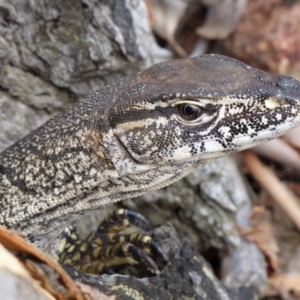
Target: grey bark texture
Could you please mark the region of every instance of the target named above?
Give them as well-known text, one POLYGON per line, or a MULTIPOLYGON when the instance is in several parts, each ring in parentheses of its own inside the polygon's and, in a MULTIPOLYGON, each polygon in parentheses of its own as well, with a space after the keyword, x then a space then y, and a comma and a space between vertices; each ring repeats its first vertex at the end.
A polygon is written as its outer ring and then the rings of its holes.
POLYGON ((109 82, 144 68, 154 63, 169 57, 168 52, 159 48, 153 38, 148 21, 148 16, 144 1, 127 0, 123 1, 69 0, 65 1, 53 0, 36 1, 32 0, 0 0, 0 147, 1 151, 43 123, 50 117, 57 113, 81 97, 99 89, 109 82))
MULTIPOLYGON (((65 0, 0 0, 0 152, 4 149, 40 125, 79 98, 99 89, 108 83, 144 68, 154 63, 170 58, 169 52, 158 47, 152 34, 144 1, 138 0, 65 0)), ((213 247, 230 253, 240 242, 235 223, 236 215, 248 200, 237 192, 236 187, 228 184, 236 179, 220 173, 221 170, 229 171, 223 166, 227 164, 229 168, 236 168, 233 162, 224 161, 207 167, 203 170, 163 190, 123 203, 129 207, 135 209, 146 215, 154 225, 163 224, 170 219, 179 231, 186 234, 203 250, 213 247)), ((173 288, 179 285, 182 289, 186 286, 188 296, 198 299, 239 299, 239 286, 234 286, 235 290, 229 291, 220 283, 216 277, 201 271, 206 263, 201 256, 199 263, 202 267, 198 270, 185 270, 189 276, 189 285, 185 285, 184 273, 175 278, 179 281, 167 283, 167 277, 152 279, 141 281, 137 284, 138 279, 127 277, 123 286, 130 285, 142 289, 146 298, 153 293, 146 288, 160 286, 152 291, 164 293, 165 299, 181 292, 173 288), (209 287, 204 289, 203 284, 209 287)), ((174 274, 189 261, 189 265, 193 266, 194 246, 189 246, 181 259, 182 250, 173 251, 171 257, 178 259, 165 274, 174 274)), ((90 231, 95 224, 103 213, 98 212, 92 217, 87 219, 86 224, 90 231)), ((246 289, 243 299, 254 299, 253 295, 246 289)), ((86 282, 95 283, 95 277, 84 276, 86 282)), ((108 280, 115 286, 118 279, 117 275, 108 280)), ((173 234, 170 239, 173 243, 177 237, 176 230, 173 234)), ((183 239, 179 244, 184 248, 183 243, 191 244, 183 239)), ((109 285, 107 281, 101 281, 102 286, 109 285)), ((135 299, 131 297, 118 299, 135 299)))

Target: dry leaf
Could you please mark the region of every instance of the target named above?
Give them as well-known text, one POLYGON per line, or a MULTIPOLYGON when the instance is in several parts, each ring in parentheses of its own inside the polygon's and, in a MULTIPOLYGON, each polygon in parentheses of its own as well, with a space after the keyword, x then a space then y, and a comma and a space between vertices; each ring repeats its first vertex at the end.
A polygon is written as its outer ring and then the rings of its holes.
POLYGON ((33 279, 28 271, 24 267, 20 261, 6 249, 0 244, 0 284, 0 299, 13 299, 11 300, 27 299, 29 294, 33 299, 50 300, 56 300, 53 296, 40 286, 38 282, 33 279))
POLYGON ((274 276, 270 278, 269 279, 269 284, 270 284, 278 290, 282 290, 283 289, 294 294, 296 296, 300 297, 300 274, 284 273, 286 274, 282 274, 274 276))
POLYGON ((241 235, 248 241, 256 243, 259 248, 264 254, 268 263, 269 269, 269 274, 273 273, 277 270, 278 266, 278 251, 279 251, 277 243, 273 233, 271 221, 271 214, 266 208, 257 206, 253 208, 253 209, 249 217, 251 228, 242 228, 240 231, 241 235))
MULTIPOLYGON (((30 273, 31 277, 37 279, 42 288, 48 293, 52 295, 56 299, 84 300, 84 297, 78 288, 75 283, 59 265, 54 260, 43 253, 32 245, 28 243, 23 239, 15 233, 4 228, 5 227, 0 227, 0 242, 7 250, 12 251, 17 254, 27 255, 28 259, 24 260, 23 266, 27 267, 26 272, 30 273), (56 275, 58 279, 58 284, 65 289, 66 292, 64 293, 54 287, 51 284, 46 277, 42 276, 38 271, 37 267, 33 264, 29 263, 31 257, 35 261, 40 262, 47 265, 56 275)), ((3 262, 1 256, 1 260, 3 264, 3 262)))

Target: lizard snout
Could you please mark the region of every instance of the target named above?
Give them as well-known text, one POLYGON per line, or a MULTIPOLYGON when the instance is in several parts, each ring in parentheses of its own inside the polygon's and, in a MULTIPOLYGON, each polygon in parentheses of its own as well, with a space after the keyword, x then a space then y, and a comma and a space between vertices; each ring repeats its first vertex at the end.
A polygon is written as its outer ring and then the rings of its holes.
POLYGON ((276 85, 280 87, 290 89, 290 88, 295 89, 299 89, 300 91, 300 82, 293 78, 288 76, 279 75, 278 77, 277 75, 277 80, 276 85))
POLYGON ((279 88, 280 92, 284 97, 284 99, 291 101, 298 106, 300 103, 300 82, 293 78, 288 76, 278 75, 280 76, 278 76, 274 78, 276 86, 279 88))

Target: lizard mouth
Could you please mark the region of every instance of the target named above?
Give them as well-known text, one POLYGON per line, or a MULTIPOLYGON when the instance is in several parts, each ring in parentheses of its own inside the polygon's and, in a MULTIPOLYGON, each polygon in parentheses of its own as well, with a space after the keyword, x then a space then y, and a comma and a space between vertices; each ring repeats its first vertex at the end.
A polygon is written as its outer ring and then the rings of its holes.
POLYGON ((115 136, 118 143, 119 149, 122 154, 122 157, 130 159, 130 160, 136 164, 137 164, 141 165, 142 163, 135 158, 126 147, 122 141, 118 136, 115 136))

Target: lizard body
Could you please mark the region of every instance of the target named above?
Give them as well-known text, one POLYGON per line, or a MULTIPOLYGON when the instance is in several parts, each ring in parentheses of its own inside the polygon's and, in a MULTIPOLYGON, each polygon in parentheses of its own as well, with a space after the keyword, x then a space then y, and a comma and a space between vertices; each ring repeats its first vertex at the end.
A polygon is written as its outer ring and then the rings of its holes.
POLYGON ((274 77, 231 58, 219 55, 205 55, 191 59, 176 60, 155 65, 144 71, 111 85, 77 102, 65 112, 55 117, 0 154, 0 224, 17 231, 26 238, 44 249, 60 231, 77 217, 116 201, 131 198, 165 186, 181 178, 207 162, 232 152, 239 151, 276 137, 300 124, 300 83, 292 78, 283 76, 274 77))

